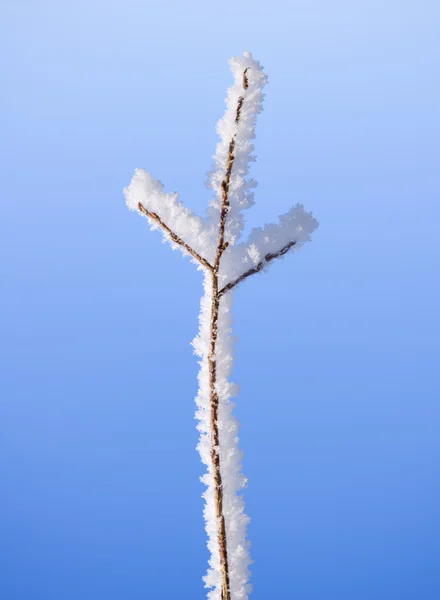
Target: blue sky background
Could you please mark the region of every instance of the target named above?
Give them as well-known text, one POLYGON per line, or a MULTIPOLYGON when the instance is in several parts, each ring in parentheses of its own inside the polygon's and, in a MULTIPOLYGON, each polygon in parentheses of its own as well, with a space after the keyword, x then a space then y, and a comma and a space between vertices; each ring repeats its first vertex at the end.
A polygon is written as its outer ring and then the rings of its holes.
POLYGON ((0 10, 1 68, 0 371, 0 597, 4 600, 157 600, 205 597, 201 580, 207 561, 194 413, 197 365, 189 343, 196 333, 202 274, 149 231, 145 221, 125 209, 122 191, 136 167, 145 167, 201 214, 210 196, 203 184, 216 143, 215 124, 223 112, 225 91, 231 81, 227 57, 250 49, 269 75, 265 108, 258 125, 253 175, 259 182, 255 207, 247 213, 249 227, 269 222, 299 200, 321 221, 312 244, 242 286, 235 296, 234 325, 237 338, 234 380, 242 386, 236 409, 249 484, 245 497, 251 524, 254 600, 278 598, 309 600, 437 600, 440 596, 440 460, 439 307, 440 5, 437 1, 369 0, 238 2, 3 0, 0 10))

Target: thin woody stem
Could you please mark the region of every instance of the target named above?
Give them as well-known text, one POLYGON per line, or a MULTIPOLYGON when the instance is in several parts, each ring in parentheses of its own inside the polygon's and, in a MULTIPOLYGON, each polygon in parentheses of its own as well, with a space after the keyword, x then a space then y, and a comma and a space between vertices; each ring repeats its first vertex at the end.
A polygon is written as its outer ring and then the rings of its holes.
POLYGON ((219 299, 227 292, 232 289, 242 281, 248 277, 261 271, 264 265, 272 260, 282 256, 288 252, 296 243, 296 241, 291 241, 275 253, 270 253, 266 254, 263 260, 259 262, 256 266, 250 269, 233 281, 224 286, 218 293, 219 299))
POLYGON ((139 201, 138 206, 138 210, 144 215, 158 223, 168 234, 174 242, 181 246, 199 262, 204 266, 211 271, 213 270, 213 266, 193 249, 168 227, 156 213, 148 211, 139 201))
MULTIPOLYGON (((218 332, 219 307, 221 295, 218 283, 218 272, 222 255, 229 243, 224 241, 227 215, 229 211, 229 187, 234 160, 235 138, 235 133, 229 145, 225 176, 221 184, 222 199, 217 247, 214 264, 211 269, 212 287, 212 298, 210 332, 210 346, 208 358, 209 374, 210 405, 211 445, 211 455, 214 484, 214 500, 216 513, 221 576, 221 600, 231 600, 226 526, 223 506, 223 488, 220 459, 220 446, 218 420, 219 399, 216 387, 217 378, 216 347, 218 332)), ((239 124, 244 97, 240 96, 237 103, 235 125, 239 124)), ((248 87, 247 68, 243 74, 243 87, 245 91, 248 87)))
MULTIPOLYGON (((229 209, 229 201, 228 197, 229 191, 229 187, 233 164, 235 157, 234 153, 235 149, 235 138, 236 134, 234 134, 229 144, 228 155, 226 166, 226 171, 225 176, 221 184, 222 194, 222 201, 220 217, 219 231, 216 256, 214 263, 214 269, 218 271, 221 257, 228 244, 224 242, 226 220, 229 209)), ((235 122, 237 126, 240 120, 241 112, 244 100, 243 96, 240 96, 237 103, 235 122)), ((248 90, 248 81, 247 74, 248 68, 243 73, 243 88, 248 90)))

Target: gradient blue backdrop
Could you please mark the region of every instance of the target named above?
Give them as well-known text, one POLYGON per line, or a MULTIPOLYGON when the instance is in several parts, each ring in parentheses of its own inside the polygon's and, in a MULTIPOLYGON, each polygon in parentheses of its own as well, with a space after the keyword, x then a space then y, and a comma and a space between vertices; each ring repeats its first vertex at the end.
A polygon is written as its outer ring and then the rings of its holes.
POLYGON ((125 210, 122 192, 135 167, 145 167, 201 214, 210 196, 203 183, 216 142, 214 125, 223 112, 225 91, 231 80, 226 58, 249 49, 265 66, 270 82, 257 134, 256 205, 248 214, 249 227, 271 221, 299 200, 321 220, 312 244, 242 286, 235 298, 236 361, 233 379, 242 386, 236 410, 249 485, 245 495, 252 541, 254 600, 438 600, 440 596, 440 507, 439 308, 440 4, 435 0, 340 0, 183 2, 52 0, 3 0, 0 11, 2 97, 0 166, 1 218, 0 589, 1 600, 160 600, 204 598, 201 578, 206 566, 197 435, 193 418, 197 365, 189 343, 196 333, 201 277, 192 264, 162 244, 143 219, 125 210))

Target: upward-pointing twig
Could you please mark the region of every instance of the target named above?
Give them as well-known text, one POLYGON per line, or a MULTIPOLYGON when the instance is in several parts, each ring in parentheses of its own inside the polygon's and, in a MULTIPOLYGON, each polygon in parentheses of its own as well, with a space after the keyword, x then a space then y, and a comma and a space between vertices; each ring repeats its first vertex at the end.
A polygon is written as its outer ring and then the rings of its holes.
MULTIPOLYGON (((218 420, 219 397, 216 388, 217 371, 216 350, 219 310, 220 299, 218 277, 218 271, 222 255, 227 246, 224 240, 227 216, 229 208, 228 191, 234 161, 235 133, 229 144, 225 176, 221 184, 222 199, 216 255, 212 275, 212 294, 210 336, 210 348, 208 356, 211 422, 211 456, 214 484, 214 498, 217 521, 217 528, 221 575, 221 600, 231 600, 226 527, 223 505, 223 490, 219 448, 220 446, 218 420)), ((237 104, 235 124, 239 124, 244 97, 240 96, 237 104)), ((248 87, 247 68, 243 74, 243 87, 245 91, 248 87)))

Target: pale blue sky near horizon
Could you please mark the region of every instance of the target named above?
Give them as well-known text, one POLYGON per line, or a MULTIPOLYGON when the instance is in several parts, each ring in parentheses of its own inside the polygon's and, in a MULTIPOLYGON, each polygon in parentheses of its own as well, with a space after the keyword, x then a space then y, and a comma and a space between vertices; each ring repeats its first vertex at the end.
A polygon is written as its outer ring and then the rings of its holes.
POLYGON ((264 110, 258 121, 253 177, 258 181, 254 207, 246 213, 248 228, 271 221, 300 201, 321 221, 311 244, 243 284, 234 297, 235 380, 241 390, 236 400, 245 475, 250 479, 244 498, 251 523, 253 600, 279 598, 309 600, 437 600, 440 596, 440 456, 439 309, 440 3, 433 1, 344 1, 200 2, 5 0, 0 7, 1 138, 0 143, 0 594, 1 600, 162 600, 205 597, 202 580, 208 556, 202 518, 201 473, 194 417, 198 365, 189 343, 196 334, 202 280, 195 266, 165 245, 141 218, 126 209, 122 192, 137 166, 148 170, 202 215, 210 196, 203 184, 216 143, 215 124, 223 112, 225 92, 232 81, 226 59, 247 49, 263 64, 269 77, 264 110))

